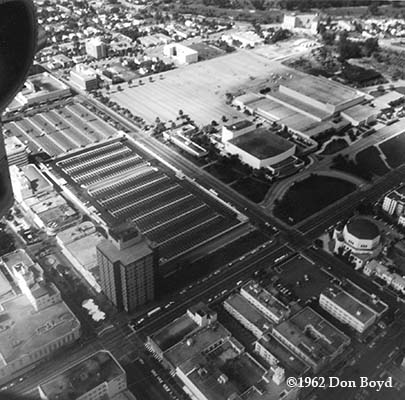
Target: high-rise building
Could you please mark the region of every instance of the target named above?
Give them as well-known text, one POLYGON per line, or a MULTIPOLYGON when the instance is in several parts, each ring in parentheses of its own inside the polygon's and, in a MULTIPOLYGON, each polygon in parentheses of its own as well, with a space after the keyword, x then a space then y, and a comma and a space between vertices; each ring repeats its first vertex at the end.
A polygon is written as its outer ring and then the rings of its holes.
POLYGON ((154 285, 155 273, 158 258, 156 249, 149 243, 133 225, 129 224, 124 224, 109 231, 110 238, 104 240, 97 245, 97 257, 100 273, 100 285, 104 293, 117 308, 130 312, 137 307, 146 303, 154 299, 154 285))
POLYGON ((85 45, 87 55, 88 55, 96 59, 101 59, 106 57, 107 55, 107 48, 106 44, 102 42, 100 38, 93 38, 89 40, 88 40, 85 45))

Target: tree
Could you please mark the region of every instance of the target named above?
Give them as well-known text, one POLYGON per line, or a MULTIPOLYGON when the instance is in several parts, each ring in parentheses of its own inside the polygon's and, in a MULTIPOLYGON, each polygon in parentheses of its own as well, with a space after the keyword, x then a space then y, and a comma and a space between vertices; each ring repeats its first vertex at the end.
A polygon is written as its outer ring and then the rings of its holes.
POLYGON ((179 109, 178 114, 181 118, 184 114, 183 110, 181 109, 179 109))

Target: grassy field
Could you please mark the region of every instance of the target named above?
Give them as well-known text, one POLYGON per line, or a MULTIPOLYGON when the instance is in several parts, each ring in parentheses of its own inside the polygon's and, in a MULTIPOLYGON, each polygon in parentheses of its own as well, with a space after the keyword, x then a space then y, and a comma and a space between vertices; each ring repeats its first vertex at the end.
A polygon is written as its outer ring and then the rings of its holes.
POLYGON ((388 163, 392 168, 396 168, 405 162, 405 133, 396 136, 378 145, 387 158, 388 163))
POLYGON ((287 191, 282 199, 274 206, 274 215, 287 223, 294 224, 299 222, 319 211, 347 195, 355 190, 356 186, 352 183, 337 178, 313 175, 308 178, 296 183, 287 191))
POLYGON ((225 103, 225 96, 226 92, 241 93, 248 90, 257 91, 267 85, 270 80, 270 73, 281 73, 288 68, 273 60, 278 57, 300 51, 307 51, 294 40, 285 42, 281 45, 270 45, 251 50, 242 50, 216 58, 181 67, 161 74, 162 79, 143 80, 143 84, 130 87, 125 86, 122 91, 111 94, 111 99, 147 121, 147 123, 153 123, 158 116, 162 121, 175 120, 178 115, 180 109, 199 125, 205 125, 213 120, 220 121, 223 115, 230 117, 242 117, 239 113, 225 103))
POLYGON ((256 203, 260 203, 264 198, 271 185, 272 184, 267 184, 261 181, 248 177, 241 179, 232 185, 233 190, 234 189, 252 201, 256 203))
POLYGON ((356 154, 356 163, 363 168, 368 170, 374 174, 380 176, 385 174, 390 171, 381 159, 380 153, 375 146, 371 146, 356 154))
POLYGON ((209 166, 205 168, 205 170, 219 179, 223 182, 228 184, 242 177, 242 175, 238 172, 230 168, 225 166, 218 163, 214 164, 212 164, 209 166))
POLYGON ((340 151, 349 146, 346 140, 342 139, 333 139, 332 141, 327 144, 321 155, 330 155, 340 151))

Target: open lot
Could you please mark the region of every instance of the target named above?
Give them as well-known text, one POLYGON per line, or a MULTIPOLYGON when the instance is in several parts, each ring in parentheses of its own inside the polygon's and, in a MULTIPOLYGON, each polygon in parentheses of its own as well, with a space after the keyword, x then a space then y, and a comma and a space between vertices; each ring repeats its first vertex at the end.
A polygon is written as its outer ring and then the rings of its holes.
POLYGON ((279 267, 283 271, 279 276, 279 282, 285 287, 292 289, 297 297, 301 299, 304 302, 314 296, 318 297, 321 291, 326 287, 330 285, 330 281, 329 276, 318 267, 301 256, 297 256, 279 267), (307 274, 307 282, 303 277, 307 274), (300 285, 296 285, 298 281, 300 285))
POLYGON ((223 115, 231 116, 239 114, 225 103, 225 93, 230 92, 257 91, 269 82, 271 73, 281 73, 289 69, 273 59, 299 51, 305 51, 300 42, 292 41, 287 41, 281 45, 275 45, 263 46, 253 50, 242 50, 216 58, 181 67, 161 74, 163 79, 155 79, 151 82, 129 88, 125 87, 123 91, 115 93, 111 95, 112 100, 143 118, 149 123, 153 123, 158 116, 162 121, 175 120, 180 109, 200 125, 204 125, 213 120, 220 120, 223 115))
POLYGON ((274 215, 288 223, 293 224, 301 221, 347 195, 356 189, 356 185, 352 183, 336 178, 316 175, 312 175, 304 180, 294 183, 279 202, 274 206, 274 215))

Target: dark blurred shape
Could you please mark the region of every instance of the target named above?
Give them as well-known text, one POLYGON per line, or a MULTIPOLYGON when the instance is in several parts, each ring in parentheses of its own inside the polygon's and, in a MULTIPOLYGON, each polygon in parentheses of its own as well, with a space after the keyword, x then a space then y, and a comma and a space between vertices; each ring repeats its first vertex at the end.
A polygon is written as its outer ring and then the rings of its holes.
MULTIPOLYGON (((0 113, 1 113, 23 85, 37 49, 42 48, 46 42, 45 35, 42 33, 40 43, 37 43, 38 33, 36 21, 35 9, 31 0, 0 0, 0 113)), ((0 218, 6 213, 13 203, 13 198, 7 160, 4 147, 3 136, 0 136, 0 218)))

